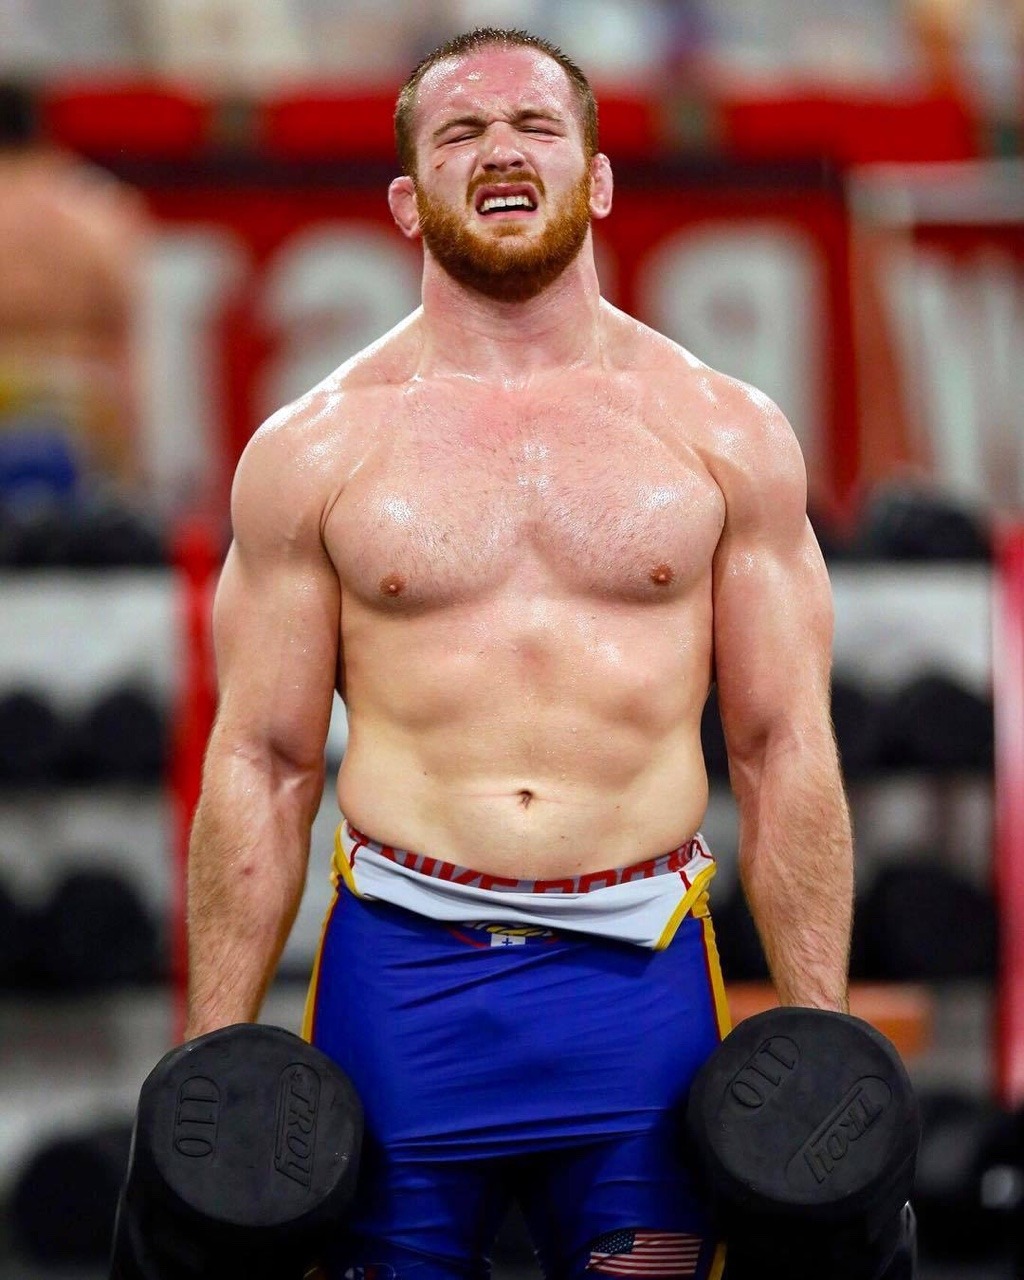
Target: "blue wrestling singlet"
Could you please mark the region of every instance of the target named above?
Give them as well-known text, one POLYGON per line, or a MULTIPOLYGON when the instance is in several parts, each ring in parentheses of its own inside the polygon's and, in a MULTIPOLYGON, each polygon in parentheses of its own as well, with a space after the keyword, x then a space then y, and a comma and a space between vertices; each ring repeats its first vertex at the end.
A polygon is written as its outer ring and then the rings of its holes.
MULTIPOLYGON (((330 1280, 485 1280, 493 1238, 512 1200, 518 1200, 547 1278, 565 1280, 592 1272, 628 1280, 718 1280, 725 1262, 678 1153, 677 1110, 693 1076, 729 1027, 705 886, 714 869, 702 845, 642 865, 639 875, 678 877, 663 884, 687 909, 657 950, 601 935, 615 884, 603 880, 604 905, 595 922, 579 885, 565 881, 557 891, 573 909, 573 930, 529 923, 521 907, 514 923, 502 918, 500 889, 485 890, 495 908, 462 921, 438 920, 389 900, 378 875, 374 896, 360 892, 358 849, 380 853, 382 847, 349 830, 335 896, 324 927, 307 1006, 306 1035, 349 1073, 365 1105, 366 1133, 356 1204, 326 1266, 330 1280)), ((403 902, 419 877, 454 886, 472 874, 428 858, 429 873, 404 874, 403 902)), ((384 847, 384 856, 407 868, 423 858, 384 847)), ((559 907, 545 887, 536 897, 547 914, 559 907)), ((516 881, 517 898, 525 900, 531 885, 516 881)))

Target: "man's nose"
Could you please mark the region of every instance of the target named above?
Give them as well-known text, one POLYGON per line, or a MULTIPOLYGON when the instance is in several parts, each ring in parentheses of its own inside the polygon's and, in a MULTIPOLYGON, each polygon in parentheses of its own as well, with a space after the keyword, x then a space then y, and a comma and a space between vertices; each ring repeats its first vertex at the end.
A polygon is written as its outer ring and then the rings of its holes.
POLYGON ((496 122, 486 131, 481 162, 485 170, 492 172, 525 167, 526 162, 522 150, 520 137, 511 126, 502 122, 496 122))

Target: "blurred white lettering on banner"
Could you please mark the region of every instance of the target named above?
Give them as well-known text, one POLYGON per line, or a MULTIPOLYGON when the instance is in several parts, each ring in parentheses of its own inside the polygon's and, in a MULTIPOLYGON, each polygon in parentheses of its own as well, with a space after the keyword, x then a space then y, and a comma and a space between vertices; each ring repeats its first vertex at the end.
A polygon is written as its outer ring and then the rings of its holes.
POLYGON ((228 298, 242 287, 249 269, 249 256, 245 244, 228 232, 206 229, 162 232, 151 245, 142 294, 139 322, 142 403, 140 448, 146 480, 158 491, 174 499, 205 494, 223 479, 214 472, 223 459, 224 386, 221 365, 222 344, 217 333, 228 298))
POLYGON ((273 339, 275 352, 263 370, 257 399, 263 417, 307 391, 345 360, 386 332, 419 305, 420 273, 419 263, 392 231, 377 227, 331 224, 308 229, 286 241, 270 261, 261 284, 258 319, 273 339))
POLYGON ((643 265, 639 294, 645 318, 708 364, 756 386, 776 401, 791 421, 812 471, 822 458, 823 442, 820 334, 823 310, 820 251, 812 239, 789 225, 749 224, 686 229, 666 240, 643 265))
POLYGON ((906 373, 906 403, 922 454, 930 459, 941 483, 969 497, 999 504, 1018 505, 1024 497, 1021 406, 1024 402, 1024 270, 1011 254, 989 246, 962 260, 933 247, 910 246, 894 251, 881 277, 885 299, 906 373))

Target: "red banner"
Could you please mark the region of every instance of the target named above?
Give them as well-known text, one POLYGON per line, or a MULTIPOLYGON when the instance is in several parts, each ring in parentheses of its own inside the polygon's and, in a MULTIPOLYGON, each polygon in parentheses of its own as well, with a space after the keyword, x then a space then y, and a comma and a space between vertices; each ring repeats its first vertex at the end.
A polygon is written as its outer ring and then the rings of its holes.
MULTIPOLYGON (((220 460, 214 484, 222 487, 242 446, 265 415, 295 397, 418 305, 420 253, 393 228, 385 197, 388 173, 283 166, 210 173, 150 170, 138 175, 159 222, 147 306, 147 457, 157 479, 190 488, 209 479, 210 458, 220 460)), ((781 404, 801 439, 816 487, 828 494, 841 494, 852 484, 856 466, 854 391, 849 309, 847 223, 841 193, 805 170, 723 169, 703 171, 651 167, 620 172, 612 216, 597 227, 596 244, 603 289, 610 300, 675 339, 708 363, 760 387, 781 404)))

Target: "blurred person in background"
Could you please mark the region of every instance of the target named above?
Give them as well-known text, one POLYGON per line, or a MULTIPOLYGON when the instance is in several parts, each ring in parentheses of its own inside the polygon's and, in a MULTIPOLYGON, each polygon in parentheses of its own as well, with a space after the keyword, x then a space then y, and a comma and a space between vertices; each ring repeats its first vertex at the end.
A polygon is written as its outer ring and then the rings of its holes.
POLYGON ((40 131, 36 93, 26 83, 0 82, 0 457, 7 456, 11 484, 21 479, 46 486, 48 476, 59 490, 91 474, 129 484, 137 475, 135 398, 133 387, 132 335, 147 220, 142 201, 134 192, 93 166, 47 142, 40 131))
POLYGON ((699 722, 715 678, 741 817, 740 870, 782 1002, 845 1011, 852 894, 852 837, 829 717, 832 606, 827 576, 806 517, 806 480, 797 441, 777 406, 602 300, 590 226, 612 210, 612 168, 597 146, 596 106, 584 75, 560 50, 523 32, 480 31, 440 47, 413 74, 400 95, 395 124, 403 173, 388 190, 399 231, 425 245, 421 308, 258 430, 237 468, 232 501, 234 536, 214 607, 221 696, 189 851, 190 1037, 257 1017, 303 893, 313 818, 323 800, 325 740, 335 689, 348 704, 349 740, 338 780, 337 898, 328 918, 311 988, 306 1033, 353 1077, 368 1119, 356 1207, 328 1274, 479 1275, 517 1169, 523 1208, 548 1275, 582 1275, 596 1259, 655 1247, 663 1274, 719 1277, 722 1255, 689 1180, 674 1132, 674 1108, 726 1029, 728 1018, 706 898, 713 862, 698 832, 709 797, 699 722))

